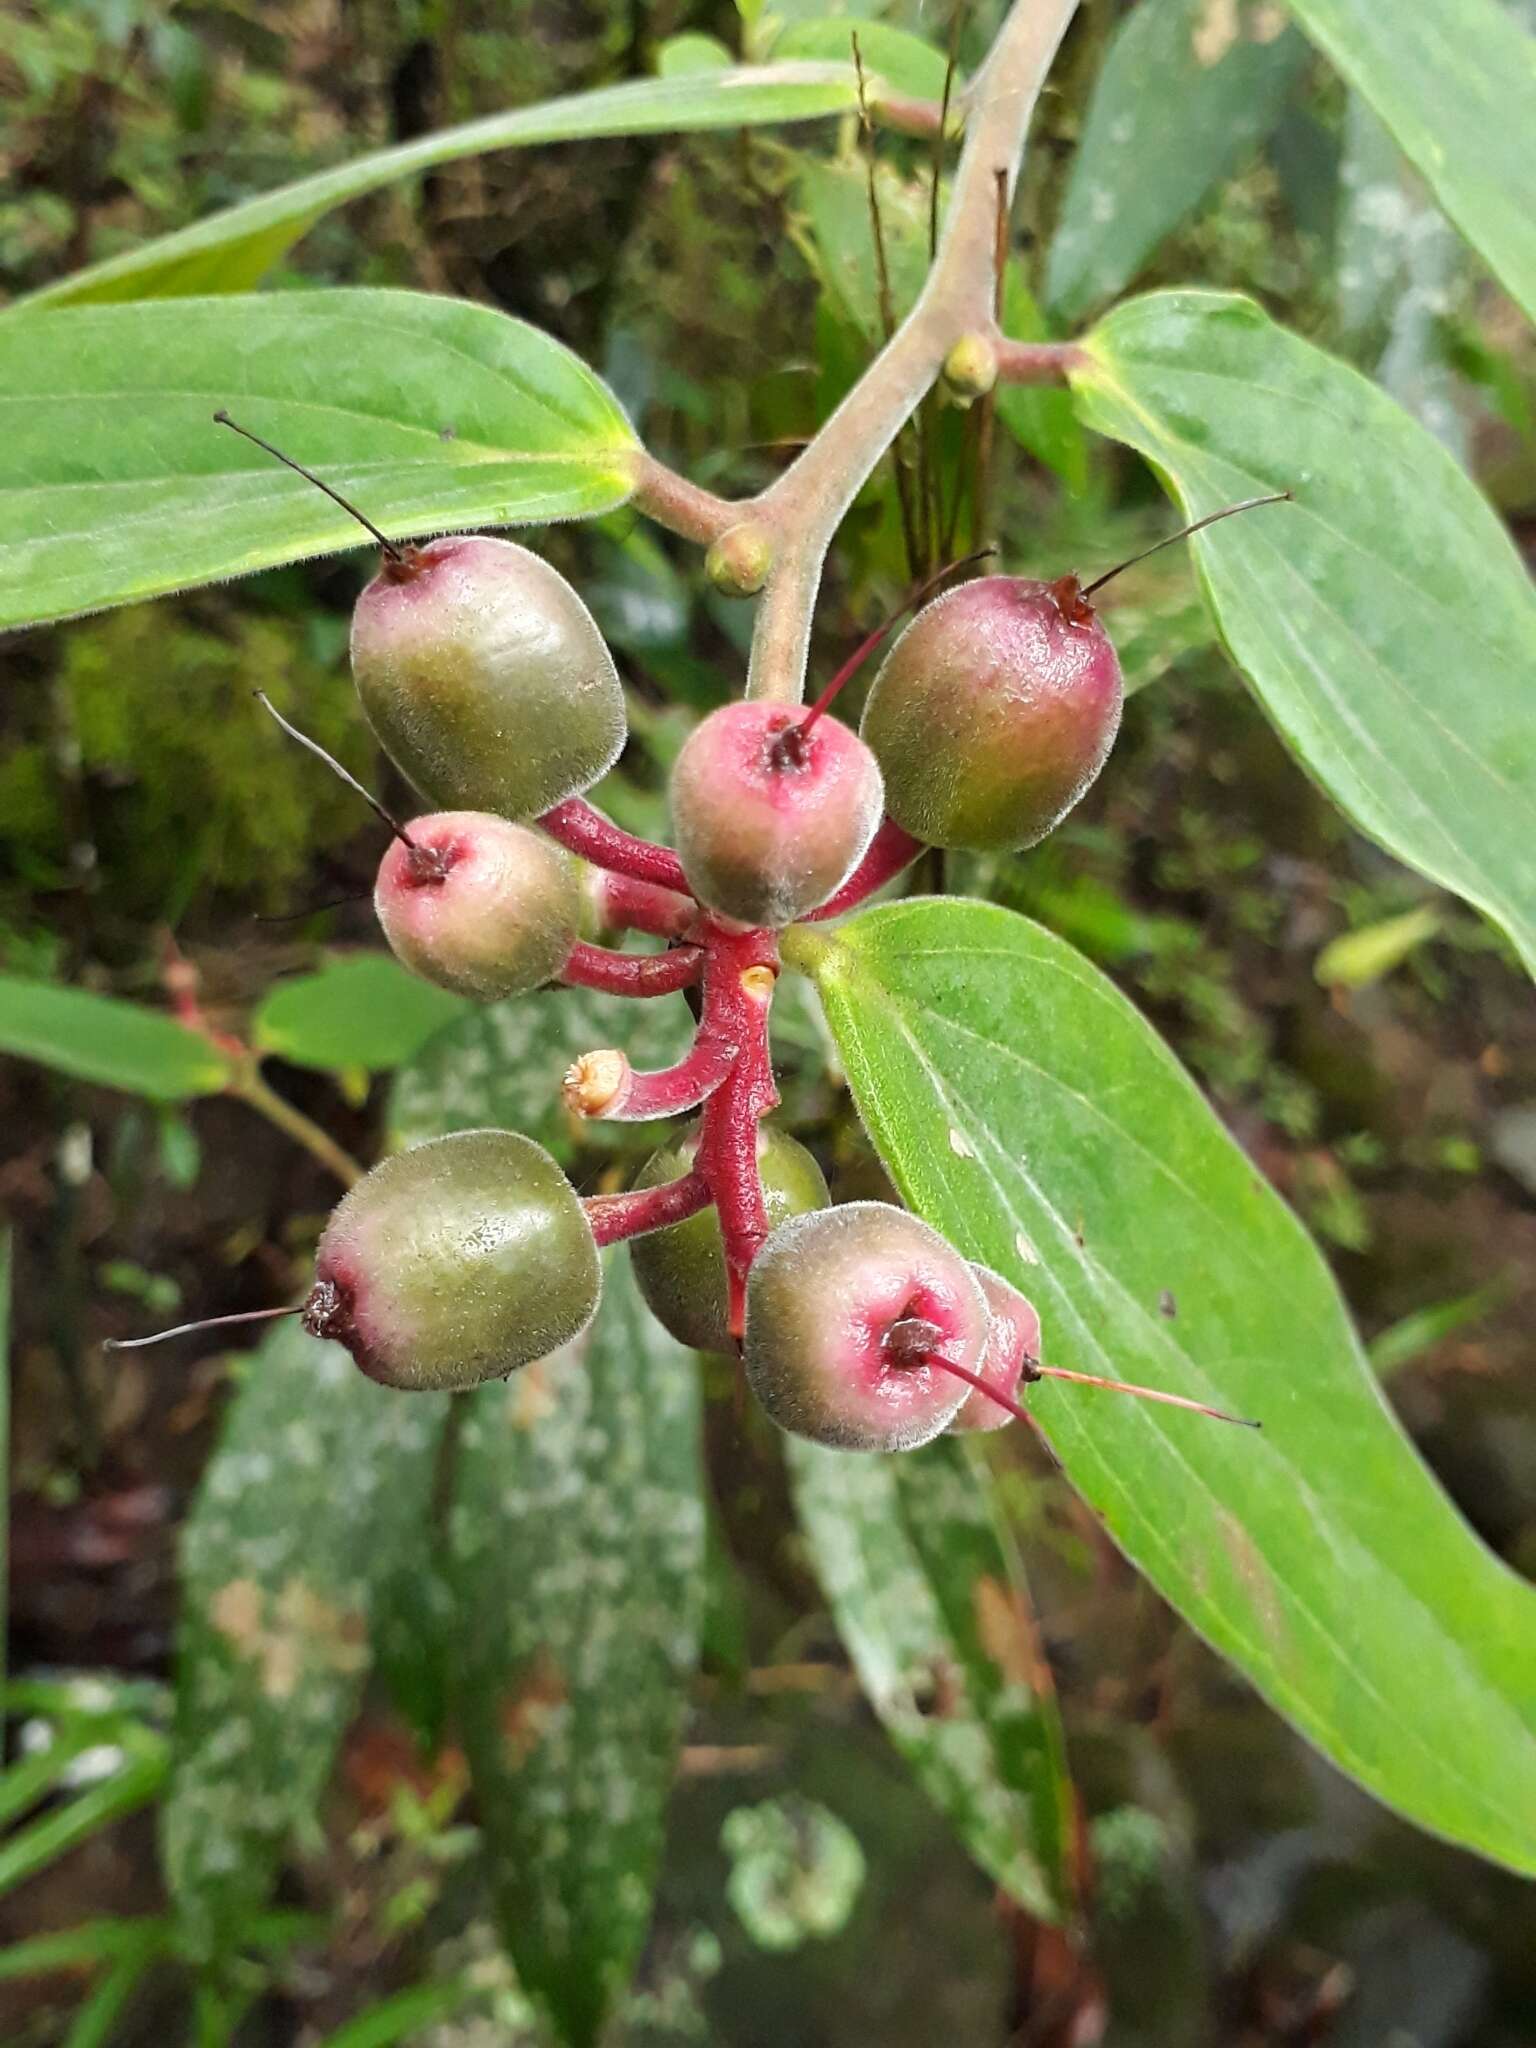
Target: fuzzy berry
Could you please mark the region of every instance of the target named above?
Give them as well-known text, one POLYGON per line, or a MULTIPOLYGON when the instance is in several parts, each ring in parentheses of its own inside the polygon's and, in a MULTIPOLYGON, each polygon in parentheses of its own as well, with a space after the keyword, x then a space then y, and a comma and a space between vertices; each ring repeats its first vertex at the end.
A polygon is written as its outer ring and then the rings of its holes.
MULTIPOLYGON (((985 1297, 990 1319, 986 1344, 977 1371, 980 1378, 1006 1400, 1017 1404, 1027 1369, 1038 1361, 1041 1335, 1040 1315, 1019 1291, 992 1270, 973 1263, 972 1270, 985 1297)), ((985 1432, 1002 1428, 1015 1418, 1008 1409, 979 1388, 972 1388, 948 1428, 953 1432, 985 1432)))
POLYGON ((393 840, 380 865, 373 900, 390 948, 408 968, 439 985, 478 1000, 490 1001, 527 992, 554 978, 565 963, 587 912, 579 863, 540 832, 485 813, 447 811, 412 821, 405 839, 393 840))
MULTIPOLYGON (((712 1206, 682 1222, 634 1239, 629 1253, 641 1292, 657 1320, 681 1343, 700 1351, 727 1352, 735 1348, 729 1330, 727 1273, 723 1239, 717 1213, 712 1206)), ((813 1156, 792 1137, 764 1123, 758 1126, 757 1163, 770 1230, 792 1216, 826 1208, 830 1199, 825 1180, 813 1156)), ((656 1152, 638 1175, 635 1186, 643 1190, 671 1182, 694 1169, 700 1139, 696 1128, 656 1152)))
POLYGON ((581 1332, 598 1306, 600 1270, 596 1244, 580 1200, 552 1158, 532 1140, 503 1130, 480 1130, 444 1136, 387 1158, 349 1192, 331 1216, 318 1246, 315 1283, 302 1314, 310 1333, 345 1344, 363 1371, 384 1385, 407 1390, 462 1390, 502 1376, 561 1347, 581 1332))
POLYGON ((800 708, 749 700, 718 708, 687 739, 672 770, 671 799, 674 843, 690 886, 702 904, 749 926, 783 927, 825 902, 856 867, 879 823, 883 802, 880 770, 868 747, 849 729, 826 715, 813 720, 800 708))
POLYGON ((611 655, 588 609, 563 577, 545 561, 515 543, 486 536, 447 537, 385 561, 354 609, 351 637, 352 672, 368 720, 392 759, 423 794, 446 808, 483 810, 517 820, 529 820, 591 785, 612 766, 625 740, 626 723, 622 691, 611 655))
POLYGON ((915 1448, 942 1432, 962 1406, 969 1389, 939 1361, 976 1371, 985 1350, 989 1321, 986 1300, 971 1267, 934 1229, 906 1211, 875 1202, 861 1202, 796 1217, 774 1230, 751 1270, 747 1290, 744 1354, 747 1377, 770 1417, 787 1431, 839 1449, 892 1451, 915 1448))
POLYGON ((875 678, 860 729, 881 764, 890 816, 915 837, 939 847, 1001 852, 1030 846, 1046 835, 1082 797, 1102 769, 1118 730, 1124 696, 1120 666, 1110 638, 1074 576, 1050 582, 991 576, 958 587, 926 607, 900 637, 875 678))

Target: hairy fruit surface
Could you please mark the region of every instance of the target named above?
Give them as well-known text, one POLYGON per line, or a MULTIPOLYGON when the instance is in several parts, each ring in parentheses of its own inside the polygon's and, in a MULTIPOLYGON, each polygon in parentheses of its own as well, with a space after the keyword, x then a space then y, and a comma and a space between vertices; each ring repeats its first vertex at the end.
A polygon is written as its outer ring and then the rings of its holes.
POLYGON ((782 1429, 832 1448, 872 1451, 911 1450, 931 1440, 954 1419, 969 1389, 935 1359, 977 1371, 988 1336, 987 1303, 971 1267, 937 1231, 904 1210, 874 1202, 860 1202, 795 1217, 773 1231, 752 1269, 747 1289, 744 1353, 747 1378, 769 1415, 782 1429))
POLYGON ((528 1138, 506 1131, 480 1130, 447 1135, 387 1158, 352 1189, 334 1211, 319 1242, 314 1287, 302 1313, 310 1333, 344 1343, 364 1372, 384 1385, 407 1390, 459 1391, 502 1376, 559 1348, 580 1333, 596 1309, 601 1285, 598 1251, 579 1198, 550 1155, 528 1138))
POLYGON ((854 869, 880 822, 883 801, 880 769, 869 749, 850 729, 828 716, 809 721, 801 708, 748 700, 720 707, 694 729, 679 754, 672 773, 671 804, 674 843, 690 885, 702 904, 752 927, 782 928, 827 900, 854 869))
MULTIPOLYGON (((1032 1305, 1017 1289, 992 1270, 973 1263, 972 1269, 986 1301, 990 1319, 986 1343, 978 1370, 979 1377, 1006 1400, 1018 1402, 1027 1366, 1038 1359, 1041 1333, 1040 1317, 1032 1305)), ((972 1388, 948 1427, 954 1432, 987 1432, 1007 1426, 1014 1419, 1010 1411, 979 1388, 972 1388)))
POLYGON ((1123 700, 1121 669, 1113 645, 1074 577, 1051 583, 998 576, 966 583, 928 605, 902 634, 880 669, 867 701, 860 730, 881 763, 888 811, 904 829, 927 843, 946 848, 991 851, 1023 849, 1043 838, 1083 796, 1104 765, 1119 727, 1123 700))
POLYGON ((560 973, 587 911, 579 863, 543 834, 487 813, 449 811, 412 821, 407 842, 393 840, 380 863, 373 901, 380 924, 395 955, 410 969, 440 986, 481 1001, 492 1001, 534 990, 560 973))
MULTIPOLYGON (((728 1281, 723 1237, 717 1212, 711 1206, 682 1222, 632 1239, 630 1254, 639 1288, 653 1314, 680 1343, 700 1351, 727 1352, 734 1348, 729 1329, 728 1281)), ((757 1165, 770 1230, 793 1216, 828 1207, 830 1196, 821 1170, 807 1149, 783 1132, 763 1123, 757 1130, 757 1165)), ((642 1169, 634 1185, 642 1190, 670 1182, 695 1169, 698 1146, 698 1127, 657 1151, 642 1169)))
POLYGON ((387 559, 358 600, 351 626, 353 676, 369 723, 392 760, 422 793, 445 808, 482 810, 525 821, 590 786, 611 767, 625 741, 626 723, 622 692, 612 657, 589 611, 565 579, 543 559, 515 543, 487 536, 447 537, 410 552, 399 565, 387 559))

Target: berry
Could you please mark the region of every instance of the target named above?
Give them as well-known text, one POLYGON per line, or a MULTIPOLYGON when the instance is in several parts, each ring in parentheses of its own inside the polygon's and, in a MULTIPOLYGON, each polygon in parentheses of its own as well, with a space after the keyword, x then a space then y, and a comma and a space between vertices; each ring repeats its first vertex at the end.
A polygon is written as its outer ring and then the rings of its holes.
POLYGON ((1103 767, 1118 729, 1123 699, 1122 673, 1112 643, 1074 576, 1051 582, 990 576, 953 589, 927 607, 904 632, 878 672, 860 728, 881 764, 889 812, 905 830, 933 845, 979 851, 1000 851, 1030 847, 1052 829, 1081 798, 1103 767))
POLYGON ((480 1130, 444 1136, 387 1158, 348 1193, 331 1216, 317 1248, 316 1282, 302 1313, 310 1333, 343 1343, 366 1374, 383 1384, 407 1390, 459 1391, 502 1376, 561 1347, 580 1333, 596 1309, 601 1280, 597 1248, 580 1200, 552 1158, 531 1140, 503 1130, 480 1130))
POLYGON ((549 564, 516 543, 485 536, 450 537, 386 558, 354 608, 351 638, 352 668, 363 709, 381 744, 412 783, 436 804, 528 820, 588 787, 611 767, 625 740, 623 695, 612 658, 589 612, 570 585, 549 564))
MULTIPOLYGON (((680 1343, 701 1351, 727 1352, 735 1348, 730 1333, 725 1251, 718 1215, 712 1206, 677 1224, 632 1239, 630 1255, 640 1291, 654 1315, 680 1343)), ((757 1161, 770 1230, 793 1216, 826 1208, 830 1199, 826 1182, 813 1156, 793 1138, 767 1125, 758 1126, 757 1161)), ((656 1151, 634 1184, 641 1190, 676 1180, 694 1169, 699 1140, 697 1125, 679 1140, 656 1151)))
POLYGON ((690 886, 702 904, 749 926, 781 927, 801 917, 831 896, 860 860, 880 820, 883 799, 880 770, 868 747, 839 721, 779 704, 750 701, 722 706, 707 717, 687 739, 672 770, 671 805, 675 845, 690 886))
POLYGON ((439 986, 487 1002, 530 991, 558 975, 578 934, 585 907, 579 863, 539 832, 481 812, 445 812, 418 819, 387 850, 380 865, 374 896, 376 913, 391 948, 406 966, 439 986))
MULTIPOLYGON (((1025 1297, 994 1271, 973 1263, 972 1270, 986 1300, 991 1323, 977 1375, 1007 1401, 1017 1403, 1027 1367, 1038 1362, 1041 1328, 1039 1315, 1025 1297)), ((1006 1426, 1013 1418, 1008 1409, 979 1388, 972 1388, 948 1428, 953 1432, 991 1431, 1006 1426)))
POLYGON ((908 1450, 929 1441, 951 1422, 967 1396, 966 1382, 944 1370, 943 1359, 975 1372, 985 1351, 989 1323, 986 1299, 968 1263, 933 1229, 905 1211, 875 1202, 858 1202, 793 1218, 775 1229, 752 1267, 747 1289, 744 1353, 747 1377, 769 1415, 781 1428, 833 1448, 860 1450, 908 1450))

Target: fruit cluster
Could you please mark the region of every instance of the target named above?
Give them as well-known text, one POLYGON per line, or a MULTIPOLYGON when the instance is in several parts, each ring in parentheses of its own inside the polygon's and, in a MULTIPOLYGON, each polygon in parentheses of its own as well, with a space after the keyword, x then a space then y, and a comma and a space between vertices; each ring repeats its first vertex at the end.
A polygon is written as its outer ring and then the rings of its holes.
POLYGON ((879 668, 858 735, 828 712, 830 700, 883 633, 866 644, 810 709, 749 700, 720 707, 697 726, 676 758, 669 795, 675 850, 624 833, 584 799, 624 746, 626 707, 613 659, 582 600, 547 562, 511 541, 476 535, 397 545, 373 530, 383 554, 351 622, 352 671, 368 723, 403 774, 438 810, 392 828, 373 898, 388 943, 412 971, 466 996, 495 1001, 558 982, 639 998, 696 990, 693 1047, 670 1069, 636 1072, 621 1049, 594 1049, 566 1073, 564 1099, 576 1116, 644 1120, 699 1112, 688 1132, 653 1155, 630 1191, 581 1199, 549 1154, 521 1135, 488 1129, 448 1136, 387 1159, 347 1194, 323 1231, 304 1325, 347 1346, 365 1373, 397 1389, 464 1390, 549 1354, 579 1335, 599 1302, 601 1245, 629 1239, 641 1290, 659 1320, 685 1345, 741 1355, 749 1384, 781 1427, 832 1447, 896 1450, 1019 1416, 1018 1387, 1042 1374, 1087 1378, 1038 1361, 1039 1318, 1019 1293, 902 1209, 865 1201, 834 1208, 812 1156, 763 1120, 777 1104, 767 1034, 783 928, 850 910, 895 876, 926 846, 998 851, 1029 846, 1055 826, 1100 772, 1118 727, 1124 690, 1114 647, 1075 576, 1048 583, 993 575, 959 586, 919 611, 879 668), (663 938, 665 950, 635 955, 593 941, 628 930, 663 938))

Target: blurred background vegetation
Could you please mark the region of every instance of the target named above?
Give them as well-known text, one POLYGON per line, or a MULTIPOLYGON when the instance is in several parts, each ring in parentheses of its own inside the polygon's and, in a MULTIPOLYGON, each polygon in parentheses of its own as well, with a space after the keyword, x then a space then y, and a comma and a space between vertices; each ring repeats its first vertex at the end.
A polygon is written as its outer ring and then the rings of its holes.
MULTIPOLYGON (((1096 1879, 1090 1961, 991 1896, 860 1704, 792 1534, 772 1437, 722 1379, 706 1388, 715 1503, 706 1668, 693 1702, 655 1928, 627 2020, 630 2041, 832 2044, 1082 2041, 1105 2012, 1112 2041, 1522 2047, 1536 2035, 1536 1910, 1527 1887, 1396 1824, 1320 1762, 1159 1603, 1030 1441, 1010 1444, 1008 1490, 1064 1706, 1096 1879)), ((1486 924, 1358 838, 1297 768, 1214 647, 1187 561, 1172 550, 1119 584, 1108 616, 1135 691, 1112 769, 1046 847, 1006 863, 952 859, 946 880, 1039 917, 1095 957, 1170 1038, 1241 1142, 1322 1239, 1404 1421, 1478 1532, 1517 1568, 1536 1572, 1536 1016, 1513 956, 1486 924)), ((380 832, 352 795, 282 740, 251 699, 258 688, 395 803, 407 802, 358 718, 345 665, 347 614, 370 565, 359 553, 8 641, 0 655, 0 968, 155 1003, 191 987, 212 1025, 237 1029, 270 988, 377 938, 367 903, 380 832)), ((224 1351, 103 1360, 102 1338, 283 1298, 335 1193, 324 1167, 228 1098, 164 1110, 0 1060, 0 1200, 15 1229, 11 1758, 49 1724, 157 1754, 175 1611, 174 1538, 230 1384, 224 1351)), ((774 475, 878 345, 863 176, 851 162, 815 173, 790 132, 609 141, 465 161, 326 217, 274 283, 378 283, 457 292, 526 316, 594 362, 664 457, 704 484, 741 493, 774 475)), ((338 158, 484 112, 686 61, 685 33, 742 45, 734 7, 665 0, 8 0, 0 49, 0 281, 11 294, 338 158)), ((1373 223, 1349 204, 1375 138, 1322 67, 1301 63, 1270 132, 1158 247, 1140 279, 1239 287, 1379 377, 1457 451, 1527 547, 1536 541, 1532 339, 1389 155, 1401 203, 1373 223)), ((422 1750, 376 1688, 283 1905, 324 1915, 324 1934, 277 1923, 240 2040, 303 2043, 450 1967, 475 1977, 466 2012, 406 2005, 376 2038, 462 2044, 535 2038, 489 1931, 460 1759, 422 1750)), ((664 772, 692 716, 739 687, 748 614, 707 589, 696 552, 622 516, 539 539, 598 613, 632 692, 632 744, 599 799, 633 828, 664 831, 664 772)), ((991 519, 1010 570, 1100 570, 1169 524, 1149 475, 1045 404, 995 467, 991 519)), ((157 1908, 152 1819, 145 1805, 35 1867, 5 1868, 0 1940, 157 1908)), ((862 493, 834 558, 817 625, 822 670, 898 603, 909 579, 891 465, 862 493)), ((1123 7, 1087 0, 1044 106, 1019 210, 1022 277, 1049 243, 1091 83, 1123 7)), ((787 1112, 847 1197, 881 1188, 809 1014, 789 1005, 779 1043, 787 1112)), ((283 1094, 363 1158, 383 1142, 394 1051, 343 1046, 268 1072, 283 1094)), ((63 2040, 78 1993, 68 1975, 8 1981, 0 1958, 0 2038, 15 2044, 63 2040)), ((922 147, 881 140, 886 218, 926 217, 922 147)), ((149 1976, 115 2040, 178 2038, 179 1991, 149 1976)), ((945 44, 953 23, 943 0, 877 10, 945 44)), ((956 25, 962 63, 983 48, 1000 7, 975 0, 956 25)))

